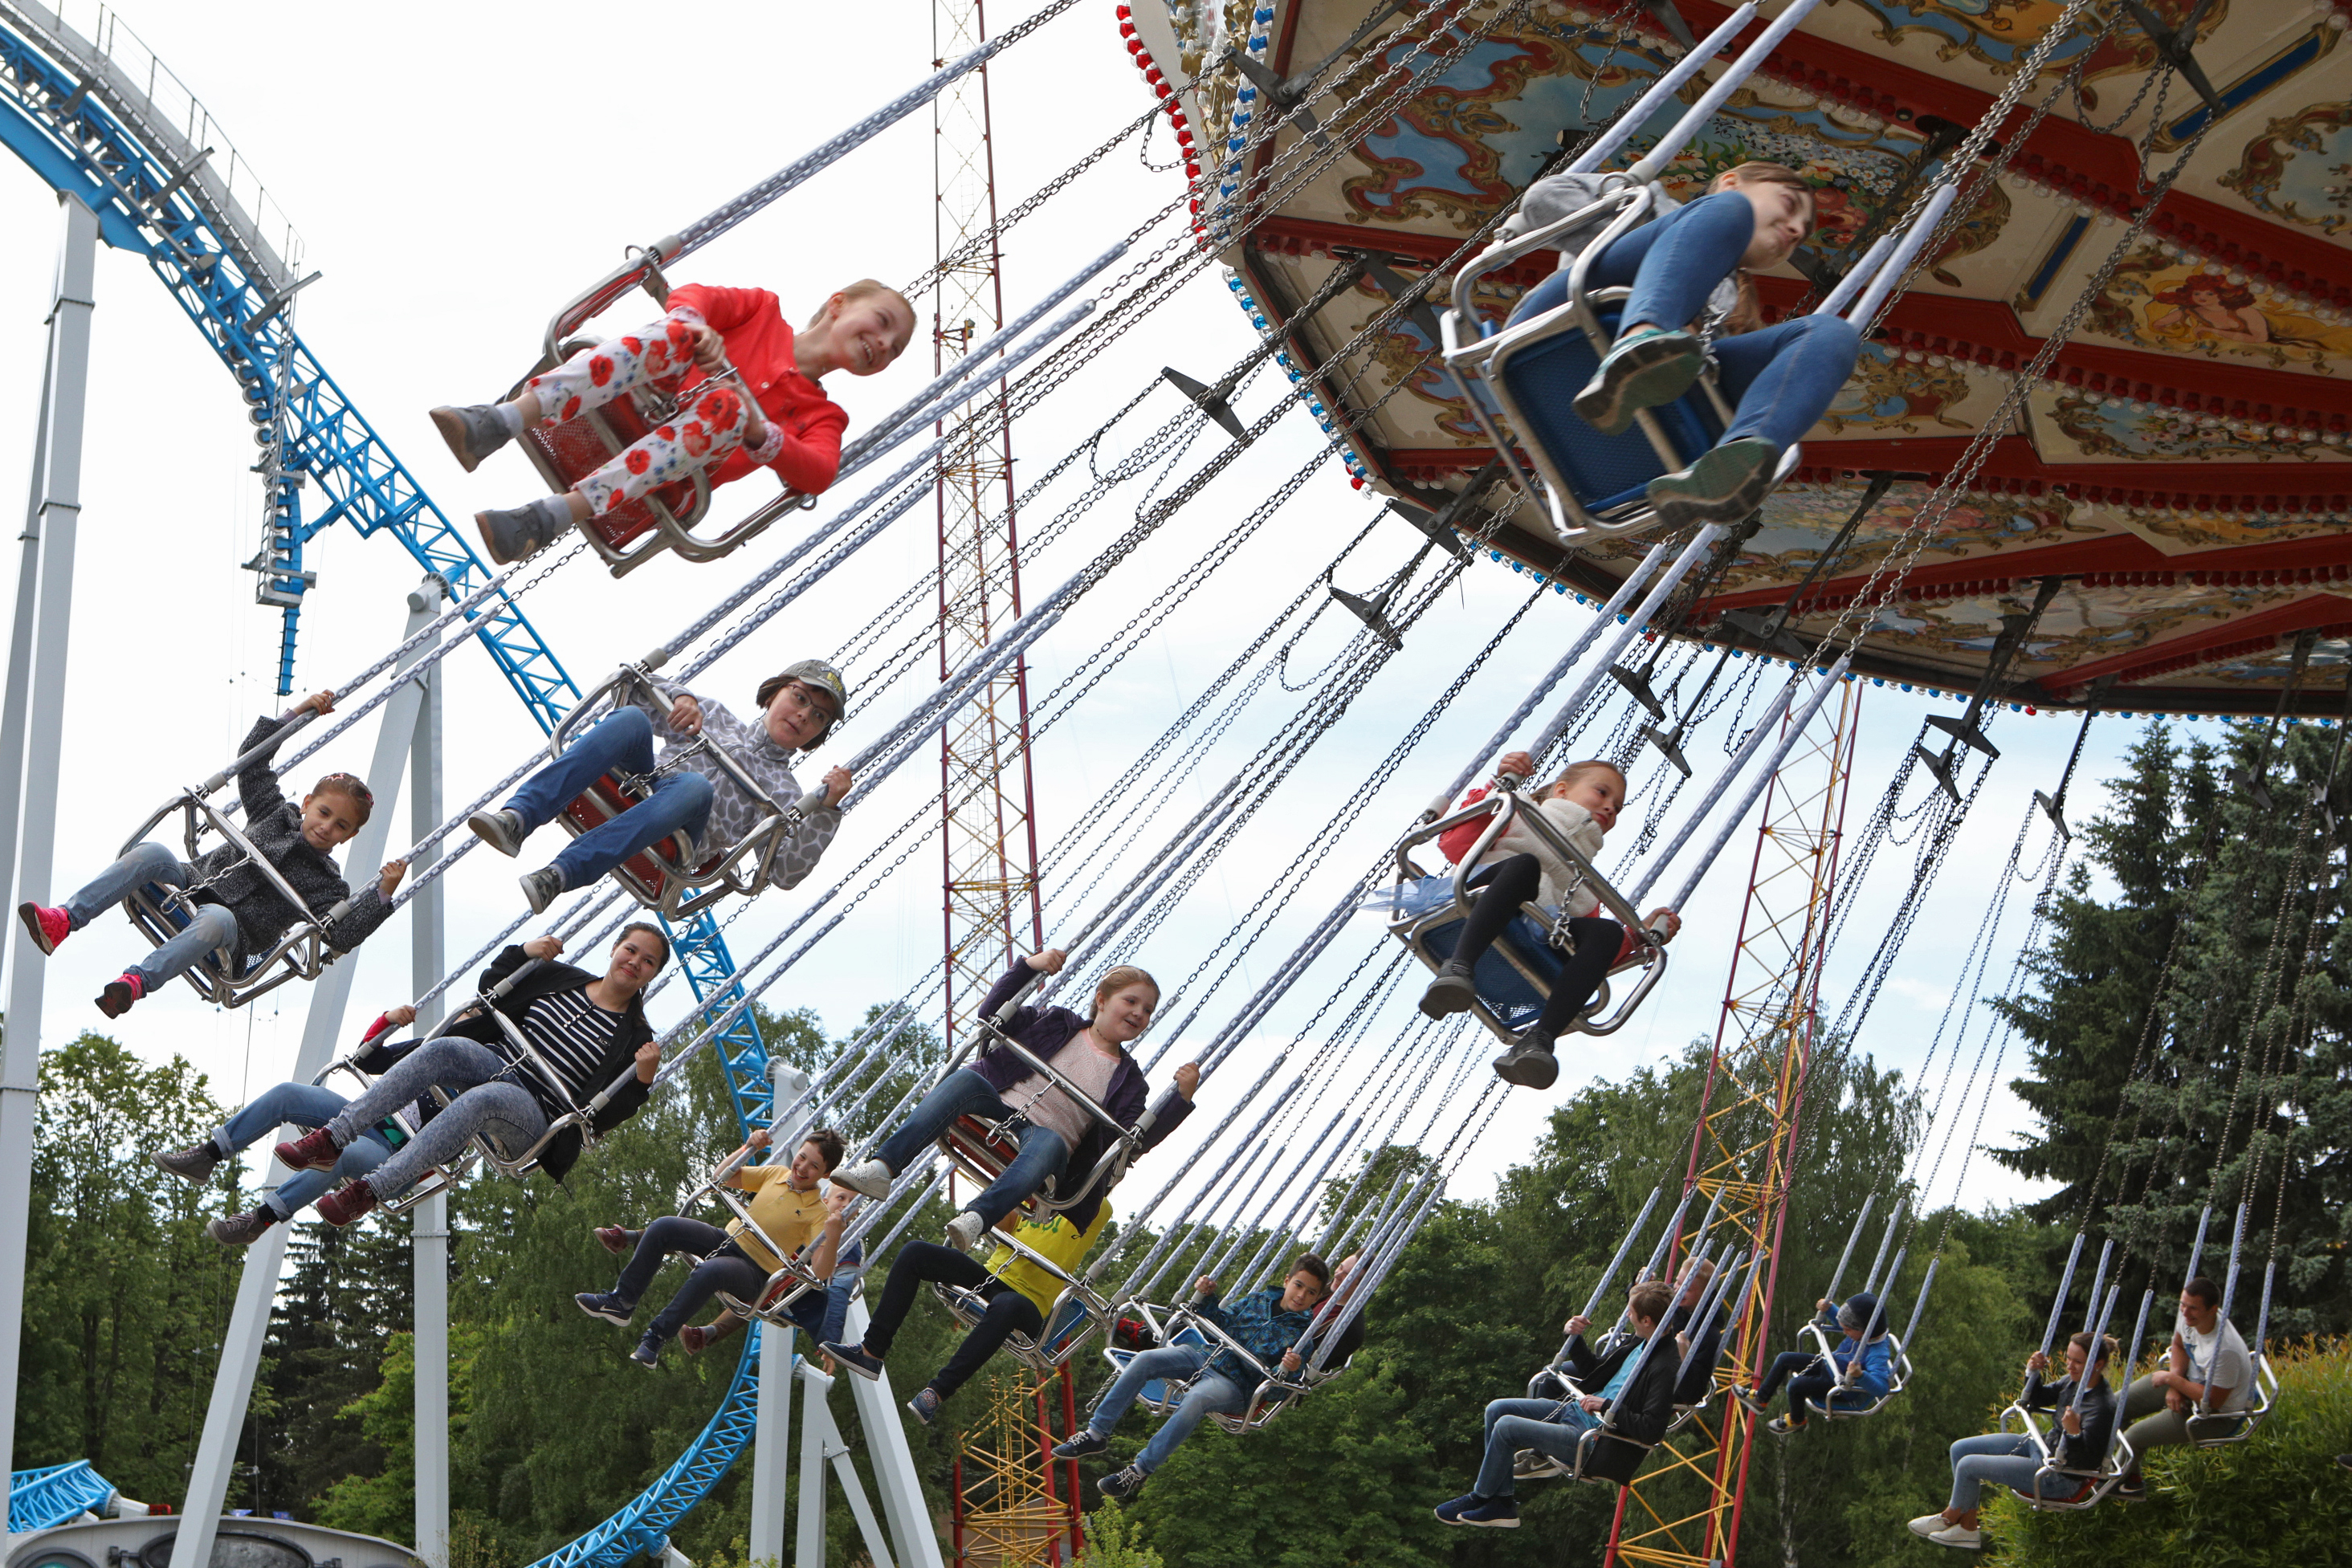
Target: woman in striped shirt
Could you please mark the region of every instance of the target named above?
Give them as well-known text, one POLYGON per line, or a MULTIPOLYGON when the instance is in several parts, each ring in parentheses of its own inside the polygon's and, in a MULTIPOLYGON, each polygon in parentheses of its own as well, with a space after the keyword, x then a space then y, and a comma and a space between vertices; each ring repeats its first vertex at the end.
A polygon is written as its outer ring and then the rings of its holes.
MULTIPOLYGON (((659 1049, 642 1005, 642 992, 669 956, 667 939, 656 925, 635 922, 623 929, 603 975, 552 961, 563 944, 551 936, 506 948, 480 977, 485 1004, 460 1017, 443 1036, 410 1047, 378 1048, 376 1082, 323 1127, 277 1148, 278 1157, 295 1170, 332 1168, 345 1145, 380 1120, 437 1087, 452 1098, 408 1143, 374 1170, 317 1200, 317 1213, 331 1225, 349 1225, 433 1168, 455 1159, 475 1135, 487 1133, 509 1151, 530 1147, 557 1122, 621 1079, 618 1088, 592 1118, 597 1134, 628 1118, 643 1103, 660 1064, 659 1049), (506 1023, 530 1044, 530 1058, 516 1048, 506 1023)), ((559 1181, 577 1159, 585 1141, 577 1125, 564 1128, 538 1153, 539 1166, 559 1181)))

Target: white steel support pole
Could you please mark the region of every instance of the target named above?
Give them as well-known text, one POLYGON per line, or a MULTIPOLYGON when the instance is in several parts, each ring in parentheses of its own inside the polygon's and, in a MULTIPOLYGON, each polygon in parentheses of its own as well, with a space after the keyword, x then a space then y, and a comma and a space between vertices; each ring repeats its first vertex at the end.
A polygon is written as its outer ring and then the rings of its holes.
MULTIPOLYGON (((173 1557, 182 1563, 209 1564, 291 1227, 291 1223, 271 1227, 247 1251, 173 1549, 173 1557)), ((388 847, 390 830, 424 695, 422 685, 411 681, 385 703, 367 778, 376 800, 371 818, 350 842, 342 863, 348 882, 374 877, 388 847)), ((341 1036, 356 960, 349 956, 331 965, 311 987, 310 1003, 290 1081, 308 1082, 325 1067, 341 1036)), ((412 635, 435 617, 432 601, 420 611, 414 596, 403 637, 412 635)), ((274 1188, 288 1174, 272 1159, 266 1185, 274 1188)), ((402 660, 403 668, 425 653, 422 645, 402 660)))
POLYGON ((800 1488, 794 1564, 820 1564, 824 1563, 826 1503, 824 1490, 824 1464, 827 1457, 824 1438, 826 1398, 833 1382, 814 1362, 803 1362, 798 1374, 808 1385, 803 1402, 803 1447, 799 1469, 800 1488))
POLYGON ((785 1325, 763 1324, 756 1326, 761 1339, 752 1460, 752 1493, 749 1521, 747 1560, 753 1564, 767 1561, 782 1563, 786 1505, 790 1486, 790 1430, 795 1331, 785 1325))
MULTIPOLYGON (((0 706, 0 776, 5 776, 7 815, 0 820, 0 838, 13 838, 9 905, 29 899, 48 903, 64 716, 82 434, 87 392, 98 222, 90 207, 61 194, 62 221, 39 425, 5 701, 0 706)), ((5 1520, 13 1448, 37 1092, 44 969, 26 933, 13 920, 7 940, 6 1028, 0 1034, 0 1520, 5 1520)))
MULTIPOLYGON (((946 1568, 903 1427, 904 1417, 886 1372, 874 1382, 854 1376, 849 1379, 853 1397, 866 1437, 869 1464, 898 1563, 909 1568, 946 1568)), ((851 1301, 845 1322, 844 1339, 852 1344, 861 1342, 868 1316, 862 1298, 851 1301)))
MULTIPOLYGON (((412 1551, 427 1568, 448 1568, 448 1195, 444 1191, 410 1210, 414 1259, 415 1531, 412 1551)), ((410 746, 411 841, 424 840, 444 819, 442 761, 443 688, 441 664, 425 672, 410 746)), ((424 886, 412 901, 412 994, 425 996, 445 973, 443 882, 436 880, 424 886)), ((410 594, 410 611, 436 612, 448 589, 436 574, 410 594)), ((438 1000, 420 1011, 415 1026, 421 1035, 437 1023, 444 1005, 438 1000)), ((411 875, 421 873, 440 851, 437 845, 411 868, 411 875)))

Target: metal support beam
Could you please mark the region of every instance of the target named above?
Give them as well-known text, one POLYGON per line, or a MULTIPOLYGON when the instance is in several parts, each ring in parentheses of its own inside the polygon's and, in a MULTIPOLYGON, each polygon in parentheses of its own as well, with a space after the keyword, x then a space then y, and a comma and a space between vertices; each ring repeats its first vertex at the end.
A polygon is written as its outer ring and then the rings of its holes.
MULTIPOLYGON (((247 1251, 173 1549, 173 1558, 183 1563, 209 1564, 291 1227, 273 1226, 247 1251)), ((376 799, 376 810, 352 841, 344 863, 351 876, 364 876, 383 863, 406 761, 424 706, 425 687, 412 681, 385 703, 367 778, 376 799)), ((303 1034, 289 1077, 306 1082, 326 1067, 340 1036, 355 968, 349 957, 330 966, 313 985, 303 1034)), ((413 635, 436 617, 436 601, 419 594, 412 597, 402 640, 413 635)), ((267 1185, 274 1188, 288 1174, 272 1160, 267 1185)), ((421 644, 402 660, 403 668, 425 653, 421 644)))
POLYGON ((824 1539, 826 1511, 824 1468, 830 1460, 863 1538, 868 1562, 876 1568, 896 1568, 878 1523, 850 1459, 849 1449, 831 1415, 826 1399, 835 1380, 811 1363, 803 1361, 797 1370, 807 1389, 803 1403, 803 1444, 800 1469, 801 1484, 795 1563, 813 1565, 825 1562, 824 1539))
MULTIPOLYGON (((98 218, 82 202, 61 196, 61 235, 48 322, 49 339, 5 691, 0 706, 0 837, 9 840, 8 902, 49 901, 78 517, 81 447, 87 392, 98 218)), ((0 1390, 9 1391, 0 1416, 0 1519, 5 1519, 13 1448, 42 1019, 44 962, 20 925, 13 925, 7 938, 6 1029, 0 1032, 0 1390)))
MULTIPOLYGON (((414 1554, 428 1568, 448 1568, 448 1195, 444 1191, 410 1210, 414 1267, 414 1554)), ((442 767, 444 665, 436 665, 419 677, 423 687, 410 741, 410 837, 421 841, 445 819, 442 767)), ((436 879, 412 899, 412 986, 415 996, 428 994, 445 972, 444 883, 436 879)), ((409 596, 411 612, 436 612, 447 585, 436 574, 409 596)), ((421 1033, 437 1024, 443 1005, 438 999, 417 1014, 416 1028, 421 1033)), ((424 872, 441 852, 438 844, 412 867, 412 875, 424 872)))
MULTIPOLYGON (((874 1381, 852 1376, 851 1392, 867 1445, 867 1458, 899 1564, 906 1568, 945 1568, 903 1425, 902 1416, 887 1372, 874 1381)), ((863 1300, 853 1300, 845 1321, 844 1336, 853 1343, 862 1340, 867 1318, 863 1300)))
POLYGON ((785 1519, 790 1476, 789 1462, 794 1329, 782 1324, 761 1324, 761 1354, 751 1458, 752 1490, 746 1556, 749 1563, 782 1562, 785 1519))

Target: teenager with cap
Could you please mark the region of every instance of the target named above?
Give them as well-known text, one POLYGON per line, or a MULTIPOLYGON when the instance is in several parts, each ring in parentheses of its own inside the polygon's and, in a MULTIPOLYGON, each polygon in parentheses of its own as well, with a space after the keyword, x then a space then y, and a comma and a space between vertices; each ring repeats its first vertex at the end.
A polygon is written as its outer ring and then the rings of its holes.
MULTIPOLYGON (((663 701, 640 698, 624 706, 572 742, 560 758, 525 781, 502 808, 477 812, 468 821, 473 831, 501 854, 517 855, 529 834, 551 821, 608 771, 656 776, 652 796, 576 838, 551 863, 520 879, 533 912, 543 912, 560 893, 586 885, 674 832, 692 841, 688 863, 741 840, 764 810, 696 741, 724 749, 777 805, 788 807, 802 797, 791 758, 817 747, 845 713, 846 685, 838 670, 820 660, 797 662, 762 682, 757 692, 758 723, 747 723, 722 704, 674 685, 655 681, 663 701), (674 759, 657 766, 654 744, 657 733, 674 759)), ((823 801, 794 826, 772 862, 770 882, 788 890, 807 877, 840 827, 839 803, 854 785, 852 774, 837 765, 824 772, 823 801)))
POLYGON ((1843 1334, 1829 1357, 1801 1351, 1781 1354, 1755 1390, 1734 1389, 1735 1396, 1752 1411, 1761 1414, 1785 1381, 1789 1388, 1790 1412, 1769 1422, 1767 1430, 1782 1437, 1804 1428, 1809 1406, 1819 1404, 1829 1409, 1856 1408, 1884 1397, 1892 1387, 1892 1345, 1879 1302, 1872 1293, 1861 1291, 1840 1305, 1826 1299, 1818 1301, 1816 1324, 1824 1333, 1834 1327, 1843 1334), (1850 1366, 1854 1368, 1851 1381, 1843 1381, 1850 1366))

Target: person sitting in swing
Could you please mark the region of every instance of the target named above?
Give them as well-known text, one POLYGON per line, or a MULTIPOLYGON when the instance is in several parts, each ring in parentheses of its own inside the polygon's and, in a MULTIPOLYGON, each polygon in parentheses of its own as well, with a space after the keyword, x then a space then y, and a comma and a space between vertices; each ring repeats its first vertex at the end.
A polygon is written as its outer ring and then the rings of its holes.
MULTIPOLYGON (((1719 388, 1737 413, 1717 444, 1687 467, 1650 481, 1645 491, 1665 528, 1741 523, 1759 507, 1782 455, 1822 417, 1853 372, 1862 343, 1858 329, 1837 316, 1809 314, 1765 326, 1752 275, 1783 265, 1811 234, 1817 219, 1812 187, 1798 172, 1780 163, 1748 161, 1716 176, 1706 194, 1684 206, 1659 193, 1656 215, 1611 242, 1587 270, 1587 288, 1629 286, 1612 346, 1574 402, 1576 415, 1602 434, 1617 435, 1631 428, 1637 412, 1673 402, 1693 387, 1710 352, 1717 364, 1719 388)), ((1529 185, 1509 233, 1523 233, 1569 215, 1601 198, 1607 176, 1561 172, 1529 185)), ((1604 217, 1560 235, 1561 267, 1521 299, 1510 315, 1515 323, 1557 308, 1567 299, 1570 267, 1607 225, 1604 217)))
MULTIPOLYGON (((309 1128, 321 1127, 350 1103, 345 1096, 321 1085, 284 1082, 257 1096, 198 1145, 150 1155, 157 1166, 199 1187, 207 1185, 220 1165, 284 1124, 309 1128)), ((364 1128, 342 1151, 331 1170, 296 1170, 248 1212, 212 1218, 205 1227, 209 1238, 225 1246, 248 1246, 260 1239, 271 1226, 286 1222, 340 1182, 352 1180, 378 1167, 410 1135, 396 1119, 388 1116, 364 1128)), ((382 1035, 415 1021, 415 1009, 404 1003, 377 1017, 362 1038, 363 1052, 382 1035)), ((363 1053, 358 1060, 365 1071, 370 1058, 363 1053)))
MULTIPOLYGON (((1112 1134, 1095 1116, 1007 1049, 992 1045, 930 1091, 908 1120, 863 1162, 833 1174, 834 1182, 877 1200, 889 1196, 894 1181, 962 1115, 1015 1118, 1018 1155, 947 1227, 947 1242, 968 1253, 987 1232, 1055 1176, 1083 1180, 1112 1148, 1112 1134)), ((1157 982, 1140 967, 1112 967, 1097 988, 1091 1017, 1059 1007, 1020 1008, 999 1029, 1075 1085, 1123 1128, 1132 1131, 1145 1113, 1150 1086, 1127 1048, 1148 1028, 1160 996, 1157 982)), ((1197 1062, 1177 1069, 1172 1092, 1162 1095, 1139 1145, 1145 1153, 1164 1140, 1190 1113, 1201 1074, 1197 1062)), ((991 1018, 1037 973, 1058 974, 1067 958, 1063 949, 1020 956, 982 1001, 978 1016, 991 1018)))
POLYGON ((1579 1389, 1598 1390, 1557 1399, 1508 1398, 1490 1402, 1485 1412, 1485 1452, 1473 1491, 1437 1506, 1435 1515, 1441 1522, 1458 1526, 1516 1529, 1519 1519, 1515 1495, 1517 1456, 1524 1448, 1573 1465, 1586 1433, 1606 1427, 1622 1442, 1599 1437, 1580 1473, 1589 1478, 1625 1484, 1638 1468, 1648 1447, 1662 1440, 1675 1416, 1676 1368, 1686 1345, 1661 1333, 1674 1293, 1661 1281, 1633 1285, 1626 1301, 1633 1330, 1605 1353, 1595 1353, 1585 1341, 1591 1322, 1580 1313, 1567 1322, 1567 1356, 1579 1389), (1660 1341, 1644 1356, 1642 1352, 1654 1340, 1660 1341))
POLYGON ((2221 1289, 2213 1280, 2201 1276, 2190 1280, 2180 1291, 2176 1332, 2161 1368, 2132 1381, 2126 1393, 2122 1415, 2132 1463, 2115 1492, 2122 1501, 2145 1500, 2146 1491, 2140 1464, 2152 1448, 2185 1445, 2234 1429, 2252 1400, 2254 1364, 2242 1335, 2221 1316, 2221 1289))
POLYGON ((1985 1483, 2008 1486, 2018 1493, 2059 1501, 2078 1500, 2090 1491, 2105 1460, 2117 1415, 2106 1371, 2118 1344, 2111 1335, 2099 1337, 2095 1367, 2086 1367, 2095 1335, 2084 1330, 2072 1334, 2065 1352, 2066 1379, 2053 1386, 2042 1382, 2049 1358, 2039 1350, 2029 1358, 2022 1406, 2030 1411, 2058 1411, 2059 1439, 2050 1454, 2055 1467, 2075 1475, 2041 1475, 2042 1461, 2029 1435, 2000 1432, 1958 1439, 1949 1446, 1953 1487, 1943 1511, 1909 1521, 1912 1532, 1939 1545, 1972 1551, 1982 1549, 1979 1500, 1985 1483))
MULTIPOLYGON (((841 1247, 855 1196, 824 1184, 846 1147, 839 1133, 823 1127, 810 1134, 789 1162, 742 1166, 726 1178, 728 1186, 752 1195, 748 1207, 755 1230, 737 1218, 724 1230, 692 1218, 672 1215, 655 1219, 640 1232, 613 1291, 575 1294, 574 1302, 588 1315, 627 1328, 644 1294, 666 1260, 674 1253, 689 1253, 700 1260, 641 1336, 629 1359, 649 1369, 657 1364, 659 1351, 717 1291, 724 1290, 740 1300, 755 1302, 783 1260, 761 1239, 763 1235, 788 1254, 803 1255, 811 1275, 830 1284, 826 1292, 805 1291, 785 1309, 797 1324, 820 1341, 839 1336, 861 1257, 858 1247, 841 1247)), ((767 1129, 755 1129, 730 1159, 768 1147, 767 1129)))
POLYGON ((104 987, 95 1004, 109 1019, 119 1018, 144 996, 216 954, 224 957, 230 975, 241 976, 253 956, 269 954, 298 919, 323 920, 341 904, 350 904, 326 929, 328 944, 337 952, 350 952, 394 912, 390 900, 407 870, 404 859, 384 863, 375 883, 353 898, 331 852, 356 834, 372 813, 373 795, 365 782, 343 771, 324 776, 297 806, 287 800, 270 766, 278 738, 302 714, 332 712, 333 693, 321 690, 277 718, 258 719, 243 741, 236 784, 246 813, 245 836, 302 900, 301 908, 289 904, 267 875, 233 843, 224 843, 192 862, 182 862, 170 847, 152 841, 137 844, 58 907, 26 902, 16 911, 38 952, 47 956, 72 934, 141 887, 185 889, 195 906, 180 932, 104 987))
MULTIPOLYGON (((540 1142, 553 1124, 610 1088, 613 1095, 593 1116, 593 1129, 598 1135, 625 1121, 641 1106, 661 1064, 660 1048, 645 1013, 641 994, 670 955, 668 940, 655 925, 632 922, 621 930, 603 975, 553 961, 563 943, 552 936, 506 947, 483 972, 478 986, 487 994, 533 959, 538 966, 488 1004, 515 1026, 559 1081, 551 1082, 513 1047, 499 1021, 478 1006, 460 1015, 440 1037, 404 1047, 368 1089, 316 1130, 276 1148, 277 1157, 294 1170, 332 1170, 366 1129, 436 1088, 450 1095, 449 1103, 402 1147, 375 1168, 317 1200, 316 1210, 330 1225, 347 1226, 404 1190, 429 1169, 448 1164, 479 1134, 517 1153, 540 1142)), ((586 1141, 576 1124, 552 1137, 536 1157, 539 1167, 559 1182, 582 1153, 586 1141)))
MULTIPOLYGON (((1601 917, 1601 900, 1586 881, 1532 831, 1515 821, 1491 848, 1468 883, 1481 891, 1456 939, 1454 952, 1428 984, 1419 1006, 1432 1019, 1469 1010, 1476 998, 1475 965, 1529 901, 1566 913, 1573 951, 1565 960, 1537 1019, 1493 1065, 1507 1082, 1539 1090, 1550 1087, 1559 1072, 1555 1049, 1559 1035, 1580 1014, 1612 967, 1631 951, 1633 936, 1615 921, 1601 917)), ((1574 762, 1557 779, 1533 794, 1534 804, 1589 860, 1598 855, 1624 803, 1628 785, 1622 772, 1604 759, 1574 762)), ((1483 819, 1460 824, 1439 837, 1440 849, 1454 862, 1469 853, 1487 824, 1483 819)), ((1536 766, 1526 751, 1502 757, 1497 771, 1526 779, 1536 766)), ((1669 939, 1679 927, 1679 916, 1669 908, 1653 912, 1649 924, 1669 939)), ((1465 797, 1464 806, 1485 798, 1483 787, 1465 797)))
MULTIPOLYGON (((517 856, 529 835, 551 822, 607 772, 655 775, 656 731, 671 751, 684 751, 700 738, 725 750, 778 806, 789 808, 802 798, 791 759, 820 745, 845 713, 846 683, 831 664, 814 659, 796 662, 761 683, 755 696, 761 721, 752 727, 719 702, 669 684, 656 683, 667 702, 658 706, 641 698, 620 707, 572 742, 561 756, 522 783, 503 807, 475 812, 467 823, 474 832, 502 855, 517 856)), ((553 862, 519 879, 532 912, 542 914, 562 892, 586 887, 653 844, 676 833, 688 841, 687 865, 742 841, 764 809, 704 750, 697 748, 659 776, 651 796, 573 839, 553 862)), ((824 800, 795 825, 772 861, 769 882, 782 890, 794 887, 812 872, 841 825, 839 804, 854 784, 853 775, 837 766, 825 771, 824 800)))
POLYGON ((1800 1350, 1781 1354, 1754 1391, 1735 1388, 1732 1394, 1752 1411, 1762 1415, 1784 1382, 1789 1385, 1789 1414, 1769 1421, 1766 1429, 1777 1436, 1786 1437, 1805 1427, 1809 1407, 1818 1404, 1830 1410, 1863 1408, 1885 1397, 1892 1387, 1893 1350, 1881 1304, 1870 1291, 1859 1291, 1841 1305, 1824 1298, 1817 1302, 1816 1326, 1825 1334, 1834 1328, 1843 1335, 1828 1357, 1800 1350))
POLYGON ((511 402, 432 409, 430 417, 466 472, 528 429, 558 425, 640 387, 653 387, 677 399, 675 415, 564 492, 512 509, 479 511, 475 519, 491 559, 502 565, 526 558, 578 525, 640 497, 654 487, 707 469, 713 489, 764 466, 774 470, 788 490, 813 497, 836 478, 848 414, 825 396, 819 381, 835 370, 864 378, 886 369, 904 351, 916 328, 915 309, 898 292, 869 277, 834 292, 798 332, 785 321, 777 295, 763 289, 687 285, 669 291, 667 317, 634 332, 582 348, 556 368, 530 378, 511 402))
MULTIPOLYGON (((1180 1406, 1168 1415, 1132 1464, 1097 1481, 1099 1491, 1120 1501, 1129 1500, 1210 1414, 1239 1414, 1248 1408, 1261 1384, 1261 1374, 1230 1348, 1213 1343, 1167 1345, 1136 1354, 1108 1388, 1086 1427, 1053 1449, 1055 1457, 1070 1460, 1099 1453, 1108 1448, 1111 1434, 1150 1382, 1191 1380, 1180 1406)), ((1320 1256, 1307 1251, 1296 1260, 1284 1283, 1262 1288, 1228 1305, 1221 1304, 1219 1282, 1207 1275, 1196 1281, 1192 1311, 1242 1345, 1267 1370, 1296 1375, 1315 1353, 1308 1333, 1318 1323, 1317 1308, 1332 1294, 1336 1272, 1320 1256)))
MULTIPOLYGON (((892 1344, 922 1284, 940 1283, 972 1291, 986 1303, 986 1310, 941 1369, 907 1402, 907 1408, 927 1426, 933 1423, 940 1408, 1014 1333, 1040 1343, 1049 1315, 1065 1287, 1062 1279, 1001 1242, 984 1265, 954 1248, 920 1241, 907 1241, 896 1258, 860 1343, 848 1344, 836 1333, 820 1345, 824 1353, 862 1377, 878 1381, 892 1344)), ((1090 1197, 1068 1211, 1022 1220, 1011 1234, 1023 1246, 1071 1276, 1108 1224, 1111 1210, 1108 1202, 1090 1197)))

